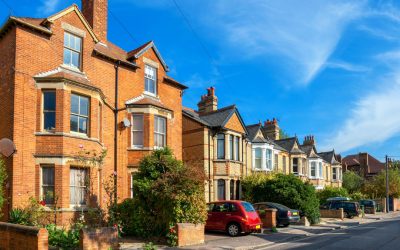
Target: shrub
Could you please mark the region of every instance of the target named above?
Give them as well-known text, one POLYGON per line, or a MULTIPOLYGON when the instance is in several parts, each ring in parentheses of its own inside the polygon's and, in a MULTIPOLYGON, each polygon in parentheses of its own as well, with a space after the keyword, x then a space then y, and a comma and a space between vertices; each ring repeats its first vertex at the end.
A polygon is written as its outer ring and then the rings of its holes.
POLYGON ((15 208, 10 211, 9 222, 11 223, 23 225, 31 225, 29 215, 24 209, 19 208, 15 208))
POLYGON ((0 217, 2 217, 2 210, 5 200, 5 195, 4 190, 5 182, 7 178, 7 174, 5 164, 3 160, 1 154, 0 157, 0 217))
POLYGON ((352 194, 350 194, 350 198, 355 201, 359 201, 360 200, 369 198, 367 197, 368 196, 360 192, 356 192, 352 194))
POLYGON ((71 229, 68 230, 64 228, 59 228, 54 224, 50 224, 46 225, 46 228, 48 232, 49 245, 63 249, 77 249, 79 246, 80 234, 80 230, 83 228, 83 224, 78 223, 73 225, 72 225, 71 229))
POLYGON ((328 186, 324 189, 317 192, 317 195, 320 201, 320 204, 322 204, 326 203, 327 199, 331 197, 347 197, 349 196, 347 191, 345 188, 337 187, 332 187, 328 186))
POLYGON ((361 191, 362 186, 365 181, 363 177, 352 171, 347 171, 343 173, 343 182, 342 184, 343 188, 347 189, 347 190, 350 194, 352 193, 361 191))
POLYGON ((38 201, 34 198, 31 197, 27 206, 23 208, 16 208, 10 211, 10 213, 9 222, 17 224, 18 224, 41 227, 48 224, 50 220, 49 214, 44 210, 44 206, 38 201))
POLYGON ((116 212, 117 216, 120 220, 121 230, 123 235, 132 236, 141 236, 145 235, 145 231, 142 229, 146 226, 142 224, 144 223, 142 216, 145 212, 141 212, 141 207, 137 204, 137 200, 131 199, 125 199, 123 202, 117 205, 116 212))
POLYGON ((259 182, 255 182, 250 179, 247 176, 242 183, 243 187, 246 191, 244 198, 245 199, 251 202, 262 202, 269 201, 279 203, 287 206, 291 208, 298 209, 307 216, 311 223, 317 223, 320 217, 319 208, 319 201, 316 195, 315 189, 310 183, 304 183, 297 177, 293 175, 276 174, 274 178, 266 178, 259 182), (253 195, 245 197, 245 196, 249 193, 253 195))

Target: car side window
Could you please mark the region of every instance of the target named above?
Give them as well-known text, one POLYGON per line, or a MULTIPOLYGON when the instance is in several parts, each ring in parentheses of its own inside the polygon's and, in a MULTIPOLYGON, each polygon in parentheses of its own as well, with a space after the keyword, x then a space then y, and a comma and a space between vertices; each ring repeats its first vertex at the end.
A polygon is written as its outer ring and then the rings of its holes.
POLYGON ((233 212, 237 212, 238 210, 237 206, 235 204, 231 203, 230 206, 230 211, 233 212))
POLYGON ((213 211, 214 205, 216 204, 208 204, 207 209, 208 212, 213 211))
POLYGON ((230 203, 224 203, 221 207, 221 212, 229 212, 230 210, 230 203))
POLYGON ((219 203, 215 204, 214 205, 212 209, 212 212, 221 212, 221 210, 222 204, 217 204, 219 203))

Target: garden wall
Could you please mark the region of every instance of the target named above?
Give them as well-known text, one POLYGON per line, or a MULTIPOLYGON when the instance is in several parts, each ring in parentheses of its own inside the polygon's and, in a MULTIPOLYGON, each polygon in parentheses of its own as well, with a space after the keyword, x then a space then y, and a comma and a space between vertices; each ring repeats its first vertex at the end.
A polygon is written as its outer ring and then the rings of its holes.
POLYGON ((181 247, 182 246, 186 246, 199 244, 203 244, 205 240, 204 231, 204 226, 205 225, 201 224, 181 223, 178 223, 176 226, 177 234, 178 238, 177 242, 177 246, 181 247))
POLYGON ((87 229, 81 229, 80 234, 80 249, 84 250, 88 249, 93 250, 101 250, 118 249, 118 233, 116 228, 110 227, 103 227, 105 228, 87 229))
POLYGON ((329 210, 321 209, 320 212, 321 218, 338 218, 343 220, 344 219, 344 215, 343 210, 341 207, 340 209, 334 210, 329 210))
POLYGON ((49 245, 48 244, 48 233, 46 229, 20 225, 9 223, 0 222, 0 249, 26 250, 47 250, 49 245))
POLYGON ((277 210, 275 209, 266 209, 260 213, 259 214, 261 220, 263 225, 261 226, 264 228, 273 228, 277 226, 276 215, 277 210))

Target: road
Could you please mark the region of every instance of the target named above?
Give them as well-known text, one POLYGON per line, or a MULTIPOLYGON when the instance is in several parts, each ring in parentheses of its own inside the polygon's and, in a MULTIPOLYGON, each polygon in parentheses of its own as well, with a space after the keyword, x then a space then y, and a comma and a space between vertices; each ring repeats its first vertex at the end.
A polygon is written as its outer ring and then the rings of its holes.
POLYGON ((400 218, 396 218, 394 219, 390 219, 379 221, 341 230, 336 230, 331 232, 318 235, 295 241, 275 244, 262 249, 284 250, 289 249, 313 250, 318 249, 328 250, 349 249, 358 249, 367 250, 371 249, 388 250, 395 250, 400 249, 400 218))

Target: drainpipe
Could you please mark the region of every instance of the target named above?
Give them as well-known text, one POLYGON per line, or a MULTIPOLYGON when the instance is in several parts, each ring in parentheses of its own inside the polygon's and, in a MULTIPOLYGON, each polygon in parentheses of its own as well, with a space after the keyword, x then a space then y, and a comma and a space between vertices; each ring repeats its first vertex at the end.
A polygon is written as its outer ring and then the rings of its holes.
POLYGON ((115 96, 114 117, 114 203, 117 204, 117 167, 118 161, 117 156, 118 150, 118 75, 120 63, 119 59, 114 65, 115 69, 115 96))

